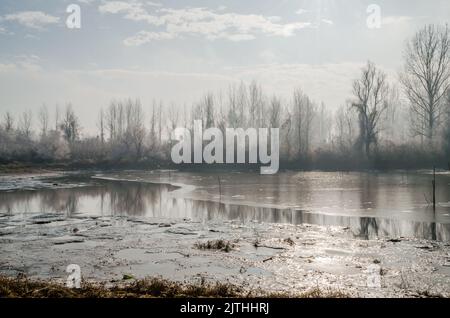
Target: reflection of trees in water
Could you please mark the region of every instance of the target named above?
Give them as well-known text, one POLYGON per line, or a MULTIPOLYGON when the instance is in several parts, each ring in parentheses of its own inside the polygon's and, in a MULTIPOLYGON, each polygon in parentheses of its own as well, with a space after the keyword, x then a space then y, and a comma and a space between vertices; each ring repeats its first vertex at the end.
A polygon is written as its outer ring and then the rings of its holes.
POLYGON ((15 201, 11 200, 10 195, 12 193, 6 192, 0 192, 0 208, 2 212, 7 214, 9 215, 13 213, 13 208, 14 202, 15 201))
POLYGON ((437 237, 436 224, 437 223, 433 222, 430 224, 431 230, 431 238, 432 240, 436 240, 437 237))
POLYGON ((368 217, 361 217, 360 220, 360 227, 359 236, 365 239, 369 239, 374 236, 376 236, 375 237, 379 235, 379 229, 378 224, 376 218, 368 217))
POLYGON ((401 237, 399 236, 423 238, 437 240, 448 241, 450 234, 450 224, 441 224, 403 220, 382 218, 364 217, 353 217, 321 214, 298 210, 288 209, 277 209, 225 204, 205 201, 192 201, 192 217, 202 220, 237 220, 241 222, 247 222, 254 221, 269 223, 314 224, 321 225, 333 225, 345 227, 350 227, 351 231, 358 237, 364 239, 373 239, 379 237, 401 237))
MULTIPOLYGON (((359 184, 360 194, 359 198, 360 202, 360 207, 363 211, 375 207, 378 199, 378 194, 379 184, 378 175, 368 178, 366 174, 362 173, 359 176, 359 184)), ((373 232, 374 236, 379 236, 379 229, 376 218, 371 217, 360 217, 360 227, 359 236, 364 238, 369 239, 373 232)))
POLYGON ((32 191, 19 191, 7 193, 0 193, 0 209, 11 213, 18 212, 63 212, 69 216, 77 212, 94 213, 99 209, 101 213, 116 215, 121 215, 126 214, 140 216, 145 215, 149 204, 155 211, 155 206, 159 205, 162 192, 166 193, 169 187, 129 182, 128 183, 116 182, 105 182, 98 186, 94 186, 64 189, 47 189, 32 191), (82 206, 81 202, 88 204, 87 209, 95 209, 95 211, 81 211, 82 206), (88 202, 83 201, 83 198, 99 199, 88 202), (99 206, 89 206, 93 202, 99 206))
POLYGON ((110 207, 112 215, 130 215, 135 216, 144 215, 146 211, 147 206, 144 197, 145 189, 143 189, 144 185, 139 183, 131 185, 127 184, 118 183, 111 186, 108 192, 110 197, 110 207))
POLYGON ((242 222, 248 222, 256 220, 256 221, 270 223, 292 223, 292 211, 289 209, 283 209, 265 208, 234 204, 227 204, 208 201, 199 201, 195 200, 193 203, 193 216, 194 218, 210 220, 236 220, 242 222))
MULTIPOLYGON (((361 237, 368 239, 380 236, 411 236, 448 241, 450 234, 450 225, 430 222, 418 222, 394 219, 365 217, 349 217, 333 215, 328 215, 291 209, 283 209, 265 208, 186 199, 168 196, 168 192, 172 191, 175 187, 164 185, 158 185, 133 182, 121 182, 97 181, 98 185, 93 186, 65 189, 46 189, 31 191, 0 192, 0 210, 5 213, 30 212, 63 212, 69 216, 77 212, 90 213, 96 213, 100 212, 104 215, 121 215, 167 217, 189 217, 196 220, 237 220, 241 222, 249 222, 254 220, 269 223, 279 223, 333 225, 348 226, 361 237)), ((365 180, 358 180, 361 184, 361 190, 356 193, 361 207, 368 208, 371 202, 376 203, 378 196, 375 183, 365 180)), ((261 191, 266 195, 280 196, 276 190, 261 191)))
POLYGON ((24 212, 63 212, 68 215, 70 215, 78 211, 78 194, 73 192, 72 189, 59 189, 53 190, 45 189, 47 190, 25 191, 18 191, 0 194, 0 209, 3 211, 9 211, 9 213, 24 212))
POLYGON ((40 204, 39 211, 50 212, 64 212, 68 217, 79 211, 78 209, 79 205, 79 194, 75 192, 70 189, 59 189, 54 191, 48 190, 43 191, 39 199, 40 204))
POLYGON ((441 224, 437 224, 437 230, 438 236, 437 234, 437 239, 441 241, 450 241, 450 224, 445 224, 439 223, 441 224))
POLYGON ((105 183, 98 190, 101 191, 100 198, 101 214, 140 216, 148 215, 152 216, 156 215, 160 205, 161 205, 161 199, 168 191, 168 187, 163 185, 162 186, 135 182, 113 182, 109 183, 105 183))
POLYGON ((442 238, 445 237, 445 233, 440 231, 446 228, 444 227, 439 227, 437 223, 436 222, 424 223, 417 222, 415 225, 414 229, 414 233, 416 236, 421 237, 428 239, 437 240, 442 238))
POLYGON ((413 237, 433 240, 448 241, 450 232, 450 224, 441 224, 434 222, 421 222, 405 220, 378 218, 365 218, 368 219, 372 219, 374 222, 366 221, 365 231, 363 231, 361 227, 360 233, 362 233, 361 237, 368 239, 376 238, 380 236, 393 237, 413 237))

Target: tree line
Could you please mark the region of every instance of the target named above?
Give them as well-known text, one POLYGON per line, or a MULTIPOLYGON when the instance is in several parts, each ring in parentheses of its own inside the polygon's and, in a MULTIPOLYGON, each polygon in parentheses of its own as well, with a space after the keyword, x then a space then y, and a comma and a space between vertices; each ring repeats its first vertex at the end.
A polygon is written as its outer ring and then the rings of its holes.
POLYGON ((72 105, 68 104, 63 110, 56 108, 51 113, 45 105, 35 113, 28 111, 15 118, 10 112, 4 113, 0 129, 0 161, 6 163, 15 161, 30 162, 83 162, 92 163, 113 162, 170 162, 170 133, 177 126, 192 128, 193 120, 202 120, 204 128, 217 127, 223 131, 227 128, 280 128, 280 160, 287 166, 326 168, 385 167, 398 168, 419 167, 434 164, 447 164, 450 160, 450 55, 449 28, 445 25, 425 25, 405 45, 403 66, 398 78, 390 78, 372 62, 368 61, 352 84, 352 93, 337 111, 331 112, 325 104, 314 101, 301 89, 294 90, 289 98, 265 94, 258 82, 234 84, 225 91, 206 93, 196 104, 189 106, 170 105, 155 102, 145 109, 138 99, 113 100, 106 108, 101 109, 98 115, 96 137, 83 136, 81 125, 72 105))

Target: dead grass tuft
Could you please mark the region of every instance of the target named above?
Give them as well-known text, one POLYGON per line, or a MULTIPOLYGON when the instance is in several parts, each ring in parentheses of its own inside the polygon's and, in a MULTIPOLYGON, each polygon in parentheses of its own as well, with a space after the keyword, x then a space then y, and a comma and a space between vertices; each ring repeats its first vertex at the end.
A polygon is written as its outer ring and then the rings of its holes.
POLYGON ((5 298, 125 298, 130 297, 134 298, 151 297, 241 297, 242 289, 227 283, 208 283, 203 280, 195 284, 174 282, 160 278, 147 278, 123 284, 117 284, 107 288, 104 284, 94 284, 83 281, 80 289, 69 288, 61 284, 39 280, 33 280, 25 278, 12 278, 0 276, 0 297, 5 298))
POLYGON ((288 293, 273 293, 268 295, 269 298, 349 298, 350 296, 344 292, 343 292, 339 290, 325 289, 321 289, 317 287, 312 289, 298 293, 286 294, 288 293))
POLYGON ((198 249, 205 250, 218 250, 226 252, 230 252, 234 247, 234 244, 230 242, 225 240, 219 239, 220 240, 216 240, 204 242, 198 242, 194 244, 194 247, 198 249))
MULTIPOLYGON (((29 279, 25 277, 9 278, 11 277, 0 276, 0 298, 147 298, 158 297, 162 298, 187 297, 199 297, 218 298, 229 297, 252 298, 258 297, 281 298, 347 298, 351 296, 341 291, 337 290, 315 288, 310 290, 298 293, 267 293, 261 290, 245 291, 240 287, 227 283, 207 283, 203 277, 198 283, 183 283, 170 281, 159 277, 151 277, 143 279, 117 283, 109 287, 101 283, 91 283, 83 281, 80 289, 69 288, 61 284, 40 280, 29 279)), ((429 295, 423 294, 422 297, 435 297, 435 295, 429 295)))

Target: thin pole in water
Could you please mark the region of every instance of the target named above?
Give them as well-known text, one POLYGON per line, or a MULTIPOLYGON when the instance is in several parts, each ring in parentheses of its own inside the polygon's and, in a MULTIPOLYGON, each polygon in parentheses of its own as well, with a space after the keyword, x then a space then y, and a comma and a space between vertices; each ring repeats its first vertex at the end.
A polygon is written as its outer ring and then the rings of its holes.
POLYGON ((433 178, 432 182, 433 198, 433 209, 435 212, 436 204, 436 194, 435 196, 436 188, 436 179, 435 170, 435 166, 433 166, 433 178))

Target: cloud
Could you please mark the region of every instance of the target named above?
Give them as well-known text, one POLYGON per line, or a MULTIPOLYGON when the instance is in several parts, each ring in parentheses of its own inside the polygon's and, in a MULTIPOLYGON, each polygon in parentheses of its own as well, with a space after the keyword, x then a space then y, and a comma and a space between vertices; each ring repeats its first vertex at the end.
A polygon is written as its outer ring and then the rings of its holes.
POLYGON ((26 34, 25 37, 27 39, 40 40, 40 37, 37 36, 33 34, 26 34))
POLYGON ((18 55, 13 57, 11 62, 10 60, 7 64, 0 64, 2 65, 3 71, 8 70, 12 70, 12 69, 16 70, 29 71, 33 72, 41 70, 42 68, 40 64, 41 60, 39 56, 35 55, 31 54, 33 55, 21 54, 23 55, 18 55))
POLYGON ((41 60, 38 56, 34 55, 19 55, 12 57, 10 61, 5 61, 2 63, 0 63, 0 71, 3 75, 8 74, 12 74, 15 72, 21 72, 28 75, 30 77, 34 75, 38 72, 42 70, 40 63, 40 59, 41 60))
POLYGON ((223 38, 227 39, 231 41, 237 42, 242 41, 247 41, 252 40, 256 38, 254 35, 250 34, 229 34, 223 33, 225 34, 220 34, 216 37, 219 38, 223 38))
POLYGON ((8 72, 14 70, 15 70, 16 67, 17 66, 11 63, 5 64, 0 63, 0 73, 4 72, 8 72))
POLYGON ((127 46, 139 46, 146 43, 150 42, 154 40, 165 40, 172 39, 175 37, 171 34, 166 32, 156 32, 140 31, 135 35, 124 40, 124 44, 127 46))
POLYGON ((162 4, 160 3, 148 1, 145 3, 150 6, 158 7, 162 7, 162 4))
POLYGON ((24 11, 6 15, 5 15, 2 20, 16 22, 24 26, 35 29, 42 30, 45 26, 53 24, 58 23, 60 19, 59 17, 52 16, 41 11, 24 11))
POLYGON ((307 10, 301 8, 299 9, 295 12, 297 15, 301 15, 305 13, 309 12, 311 11, 307 10))
POLYGON ((80 3, 90 5, 94 3, 96 0, 76 0, 80 3))
MULTIPOLYGON (((220 8, 220 10, 212 10, 204 8, 185 8, 181 9, 163 8, 159 8, 152 12, 148 11, 145 4, 141 2, 136 2, 113 1, 105 2, 99 6, 99 12, 103 14, 122 14, 123 18, 134 21, 145 22, 154 27, 163 27, 162 35, 156 35, 162 31, 152 32, 148 31, 149 37, 145 37, 149 42, 158 38, 165 39, 169 38, 167 34, 171 34, 171 38, 177 38, 186 35, 203 37, 209 40, 222 39, 226 39, 232 41, 246 41, 255 39, 259 35, 286 37, 293 36, 298 30, 312 26, 307 22, 298 22, 282 23, 280 17, 274 16, 267 17, 262 15, 252 14, 241 14, 222 11, 226 8, 220 8)), ((131 38, 140 38, 139 44, 146 43, 142 36, 142 31, 131 38)), ((128 38, 125 42, 129 44, 128 38)))
POLYGON ((109 13, 114 14, 122 12, 126 12, 130 11, 135 8, 140 7, 143 5, 131 2, 129 3, 122 1, 110 1, 108 2, 103 2, 98 8, 100 13, 109 13))
POLYGON ((144 5, 142 3, 133 1, 128 2, 122 1, 110 1, 104 2, 98 7, 99 12, 103 14, 113 14, 124 13, 126 18, 132 20, 139 20, 144 19, 146 15, 148 15, 147 11, 144 9, 144 5))
POLYGON ((403 23, 409 22, 409 21, 413 20, 413 18, 409 16, 385 16, 387 17, 383 17, 381 21, 381 24, 386 25, 398 24, 403 23))

